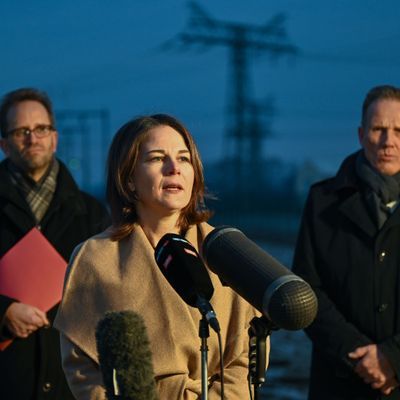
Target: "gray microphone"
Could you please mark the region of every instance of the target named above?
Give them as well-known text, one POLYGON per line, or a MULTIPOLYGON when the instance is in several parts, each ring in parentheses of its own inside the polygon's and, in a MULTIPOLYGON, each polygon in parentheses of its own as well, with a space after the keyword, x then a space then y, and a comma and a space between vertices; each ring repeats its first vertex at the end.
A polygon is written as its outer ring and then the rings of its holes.
POLYGON ((274 258, 249 239, 238 229, 226 226, 222 226, 213 230, 205 239, 202 249, 203 256, 209 268, 218 275, 221 281, 230 287, 259 311, 277 328, 292 330, 303 329, 312 323, 316 316, 317 310, 317 299, 309 284, 281 264, 274 258))

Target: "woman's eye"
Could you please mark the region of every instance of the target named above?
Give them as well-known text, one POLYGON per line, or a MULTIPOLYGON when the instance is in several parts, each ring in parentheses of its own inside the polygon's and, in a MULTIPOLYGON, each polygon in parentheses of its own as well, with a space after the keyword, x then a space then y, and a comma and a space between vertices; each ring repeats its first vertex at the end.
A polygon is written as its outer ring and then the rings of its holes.
POLYGON ((190 164, 190 158, 186 156, 182 156, 178 159, 183 162, 189 162, 190 164))
POLYGON ((161 156, 155 156, 149 159, 151 160, 148 161, 153 162, 158 162, 163 160, 163 157, 161 156))

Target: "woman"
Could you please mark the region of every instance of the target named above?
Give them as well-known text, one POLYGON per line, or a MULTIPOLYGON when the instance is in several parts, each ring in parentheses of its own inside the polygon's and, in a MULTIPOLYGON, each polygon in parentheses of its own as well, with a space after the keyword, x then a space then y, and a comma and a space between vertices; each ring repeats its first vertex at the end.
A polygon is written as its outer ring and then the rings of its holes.
MULTIPOLYGON (((57 316, 56 327, 60 330, 64 369, 72 391, 78 400, 105 399, 95 342, 95 328, 106 312, 131 309, 141 315, 145 321, 152 351, 156 386, 160 399, 199 399, 201 394, 201 365, 200 340, 198 334, 200 315, 198 310, 188 306, 168 283, 155 263, 154 248, 165 233, 177 233, 183 235, 199 250, 204 238, 213 228, 205 222, 210 215, 204 206, 204 181, 201 161, 192 137, 183 125, 171 116, 159 114, 131 120, 118 131, 110 148, 108 162, 107 197, 111 210, 113 225, 109 230, 84 242, 75 252, 70 263, 62 303, 57 316)), ((210 272, 215 291, 211 301, 221 326, 224 364, 225 392, 226 400, 242 400, 248 398, 247 372, 248 358, 248 330, 250 320, 256 315, 256 311, 229 288, 222 286, 218 277, 210 272)), ((209 399, 220 399, 219 358, 217 336, 211 332, 208 342, 209 399)))

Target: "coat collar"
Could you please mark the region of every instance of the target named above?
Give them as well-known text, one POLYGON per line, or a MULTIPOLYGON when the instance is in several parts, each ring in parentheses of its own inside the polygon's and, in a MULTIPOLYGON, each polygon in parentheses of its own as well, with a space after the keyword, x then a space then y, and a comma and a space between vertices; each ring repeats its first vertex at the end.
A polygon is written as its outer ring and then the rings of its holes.
MULTIPOLYGON (((60 199, 64 199, 68 197, 72 194, 76 194, 79 190, 72 176, 62 161, 58 160, 60 166, 59 173, 57 178, 57 194, 60 199), (59 181, 61 181, 62 185, 58 184, 59 181)), ((8 199, 13 202, 17 202, 18 201, 15 195, 19 193, 15 186, 13 185, 8 171, 7 164, 10 159, 6 159, 0 162, 0 196, 8 199)), ((18 198, 22 197, 19 194, 18 198)))
POLYGON ((339 191, 344 189, 356 191, 360 190, 360 182, 357 176, 356 171, 356 161, 358 154, 363 150, 359 150, 346 158, 342 163, 333 181, 332 186, 333 191, 339 191))
POLYGON ((0 162, 0 213, 2 214, 2 218, 8 218, 21 232, 25 232, 31 229, 35 224, 35 219, 27 203, 17 188, 12 182, 7 167, 7 159, 0 162))
MULTIPOLYGON (((12 182, 7 167, 8 159, 4 159, 0 164, 0 212, 4 213, 22 232, 29 230, 35 225, 35 221, 27 203, 23 197, 12 182)), ((73 178, 63 163, 59 160, 60 167, 57 179, 57 186, 51 203, 41 223, 42 226, 46 225, 53 213, 60 209, 61 205, 68 204, 69 214, 64 216, 66 219, 77 214, 83 214, 87 212, 86 207, 79 190, 73 178)), ((68 222, 66 221, 58 221, 58 225, 63 226, 68 222)))
MULTIPOLYGON (((176 315, 186 315, 188 308, 179 298, 172 287, 167 284, 155 261, 154 250, 140 225, 136 224, 134 229, 130 236, 118 242, 110 240, 108 230, 78 245, 71 257, 66 277, 63 298, 55 321, 54 326, 82 349, 92 358, 97 361, 96 345, 94 332, 97 324, 107 311, 134 310, 144 316, 146 324, 149 330, 157 330, 162 319, 162 326, 170 325, 168 313, 164 310, 170 305, 165 305, 163 301, 155 302, 154 293, 158 293, 161 299, 169 298, 176 315), (149 303, 152 303, 156 312, 147 312, 149 303), (86 310, 90 313, 81 313, 83 298, 86 310), (145 284, 149 285, 148 290, 142 290, 145 284)), ((190 226, 185 236, 197 249, 204 239, 205 235, 211 231, 212 227, 206 223, 190 226)), ((157 337, 157 332, 152 332, 149 337, 157 337)), ((218 283, 213 281, 214 287, 218 283)))
POLYGON ((70 173, 64 164, 59 160, 60 165, 59 174, 58 174, 56 191, 55 191, 53 199, 45 216, 42 221, 42 223, 46 223, 46 222, 51 216, 55 212, 59 209, 61 205, 68 204, 68 207, 77 214, 83 214, 87 212, 86 205, 82 198, 81 193, 75 181, 70 173))
POLYGON ((21 195, 14 184, 12 183, 10 175, 7 167, 8 159, 4 159, 0 164, 0 197, 5 199, 15 204, 22 209, 29 210, 28 206, 26 202, 21 195))
MULTIPOLYGON (((348 219, 352 221, 362 230, 371 237, 375 236, 379 231, 371 215, 363 198, 363 191, 361 183, 356 173, 356 159, 358 155, 362 150, 359 150, 346 158, 341 165, 336 175, 331 182, 328 190, 335 192, 339 199, 339 209, 348 219)), ((386 222, 383 229, 386 229, 392 226, 400 224, 400 211, 399 207, 386 222)))

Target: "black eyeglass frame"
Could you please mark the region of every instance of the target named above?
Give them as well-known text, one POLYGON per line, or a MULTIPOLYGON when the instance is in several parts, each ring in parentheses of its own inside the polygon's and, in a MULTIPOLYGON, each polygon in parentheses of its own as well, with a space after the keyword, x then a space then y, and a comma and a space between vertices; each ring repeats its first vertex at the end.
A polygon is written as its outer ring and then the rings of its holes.
POLYGON ((32 129, 24 127, 16 128, 11 130, 6 133, 6 137, 10 136, 16 139, 20 140, 32 135, 32 132, 38 138, 43 138, 49 136, 51 132, 55 131, 55 127, 51 125, 47 124, 41 124, 36 126, 36 127, 32 129))

